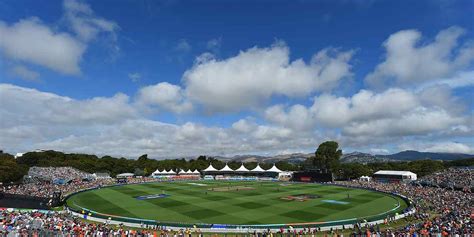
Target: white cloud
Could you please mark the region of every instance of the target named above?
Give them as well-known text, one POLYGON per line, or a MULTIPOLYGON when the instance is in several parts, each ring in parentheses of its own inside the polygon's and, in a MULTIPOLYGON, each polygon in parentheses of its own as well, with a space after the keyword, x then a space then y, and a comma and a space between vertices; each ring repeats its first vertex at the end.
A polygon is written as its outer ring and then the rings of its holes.
POLYGON ((258 125, 254 122, 249 119, 241 119, 236 122, 232 124, 232 128, 238 132, 243 133, 249 133, 257 128, 258 125))
POLYGON ((140 115, 130 102, 127 96, 119 94, 109 98, 98 97, 85 100, 78 100, 36 90, 0 83, 0 127, 3 136, 0 136, 0 143, 5 151, 17 152, 38 149, 53 149, 68 152, 80 152, 97 154, 133 157, 146 153, 153 157, 168 157, 193 156, 201 154, 216 155, 227 155, 248 153, 259 154, 266 152, 272 154, 291 147, 297 150, 308 149, 316 144, 315 138, 296 136, 290 129, 273 126, 259 125, 250 121, 246 122, 251 129, 238 131, 233 128, 212 127, 190 122, 179 125, 164 123, 147 119, 140 115))
POLYGON ((274 123, 297 130, 297 131, 301 131, 314 128, 316 122, 313 114, 305 107, 301 105, 296 105, 292 106, 287 110, 285 110, 284 106, 280 105, 276 105, 270 107, 265 110, 264 115, 265 119, 274 123))
POLYGON ((112 97, 96 97, 86 100, 78 100, 32 89, 6 84, 0 84, 0 110, 2 119, 0 123, 5 126, 11 126, 48 123, 73 124, 84 124, 88 123, 99 124, 108 124, 112 123, 136 116, 136 112, 129 104, 129 97, 120 93, 112 97))
MULTIPOLYGON (((139 93, 136 101, 132 101, 125 95, 119 93, 112 97, 99 97, 82 100, 78 100, 54 94, 7 84, 0 84, 0 128, 4 136, 0 136, 0 143, 6 151, 19 152, 36 149, 54 149, 69 152, 78 152, 133 157, 146 153, 153 157, 167 157, 194 156, 202 154, 211 155, 255 154, 278 154, 288 150, 305 152, 313 151, 320 142, 331 139, 339 140, 343 146, 351 146, 359 148, 367 142, 396 145, 397 137, 410 137, 414 134, 424 136, 432 132, 469 129, 470 124, 465 124, 462 117, 448 114, 444 109, 425 106, 420 100, 413 104, 414 108, 398 115, 384 116, 370 110, 360 111, 356 101, 364 101, 376 105, 383 102, 387 96, 403 96, 406 91, 375 93, 365 91, 344 99, 350 101, 348 110, 344 116, 348 115, 352 120, 340 127, 341 132, 313 128, 322 124, 315 115, 315 109, 296 106, 292 108, 276 107, 269 109, 275 116, 272 124, 258 124, 256 118, 248 117, 237 121, 229 128, 203 125, 192 122, 181 124, 170 124, 149 119, 137 108, 139 93), (313 120, 309 125, 301 126, 291 120, 298 120, 304 124, 306 119, 313 120), (299 115, 306 114, 310 117, 299 115)), ((164 102, 175 106, 173 97, 179 101, 181 91, 179 87, 164 83, 148 87, 151 92, 150 102, 154 103, 161 108, 164 102)))
POLYGON ((185 72, 183 79, 186 86, 187 97, 203 105, 210 111, 235 111, 244 108, 259 106, 264 103, 273 95, 282 95, 290 97, 303 97, 315 91, 322 91, 332 89, 344 78, 351 76, 349 61, 352 57, 353 51, 342 52, 326 49, 321 51, 314 55, 310 63, 305 63, 301 58, 290 62, 289 55, 289 48, 281 43, 277 43, 268 48, 259 48, 255 47, 241 52, 236 56, 223 60, 218 60, 208 56, 199 58, 193 68, 185 72))
MULTIPOLYGON (((104 32, 111 36, 114 52, 119 49, 116 43, 116 33, 118 26, 116 23, 96 16, 89 5, 75 0, 65 0, 63 5, 65 20, 77 36, 64 32, 59 31, 54 27, 49 26, 42 22, 39 18, 35 17, 24 19, 10 25, 0 20, 0 51, 7 58, 11 60, 29 63, 39 65, 64 74, 71 75, 78 75, 81 73, 80 62, 89 42, 97 37, 97 35, 104 32)), ((24 76, 26 71, 23 71, 24 76)))
POLYGON ((343 134, 349 136, 363 136, 386 137, 421 135, 426 135, 430 133, 442 131, 454 126, 465 123, 465 118, 454 116, 443 110, 429 109, 422 107, 420 108, 416 108, 408 113, 397 117, 374 120, 370 120, 357 123, 353 123, 344 127, 343 134))
POLYGON ((80 74, 79 63, 86 48, 84 44, 68 34, 55 32, 50 28, 44 24, 37 18, 30 18, 24 19, 10 26, 4 22, 0 21, 0 48, 5 56, 13 60, 21 61, 40 65, 65 74, 80 74))
POLYGON ((399 114, 405 113, 417 106, 418 102, 415 96, 410 92, 400 89, 390 89, 378 94, 368 90, 362 90, 355 94, 350 98, 342 97, 336 97, 332 95, 324 94, 315 98, 315 102, 311 108, 317 120, 326 125, 335 127, 338 126, 343 126, 352 121, 361 121, 386 118, 401 115, 399 114))
POLYGON ((138 82, 141 78, 142 77, 140 73, 129 73, 128 76, 128 78, 132 80, 134 82, 138 82))
POLYGON ((16 65, 10 69, 10 73, 15 76, 25 80, 34 81, 38 81, 40 75, 38 72, 31 70, 26 67, 22 65, 16 65))
POLYGON ((474 45, 471 41, 459 47, 459 39, 464 33, 464 29, 457 27, 450 27, 438 33, 433 42, 425 43, 420 43, 422 37, 420 32, 415 30, 405 30, 392 34, 383 44, 387 52, 384 61, 378 65, 374 71, 366 76, 366 81, 370 84, 376 86, 387 85, 387 81, 395 81, 400 84, 410 84, 433 80, 438 80, 443 77, 450 76, 458 70, 470 65, 474 58, 474 45))
POLYGON ((468 126, 469 121, 466 115, 462 115, 463 109, 454 109, 459 103, 452 99, 449 93, 441 96, 441 100, 427 100, 425 90, 421 94, 401 89, 390 89, 380 93, 376 93, 366 90, 362 90, 350 97, 338 97, 326 94, 315 97, 312 107, 305 107, 301 105, 294 105, 286 109, 281 105, 269 107, 265 113, 265 118, 272 123, 299 131, 305 131, 317 128, 323 129, 332 128, 341 130, 341 135, 354 141, 358 138, 365 139, 369 137, 399 137, 430 134, 450 130, 460 126, 468 126))
POLYGON ((65 18, 74 32, 75 32, 80 39, 86 42, 95 39, 97 35, 103 32, 109 33, 114 41, 116 40, 116 32, 119 28, 115 22, 96 16, 93 11, 88 4, 75 0, 64 0, 63 5, 65 18))
POLYGON ((460 113, 466 109, 466 106, 461 99, 452 95, 452 91, 450 87, 444 84, 435 85, 430 87, 426 87, 421 90, 418 93, 420 101, 424 104, 436 107, 439 107, 447 111, 454 113, 460 113))
POLYGON ((185 99, 184 93, 180 87, 166 82, 162 82, 155 85, 143 87, 140 90, 137 97, 137 102, 142 105, 151 106, 155 106, 160 107, 175 113, 182 113, 191 111, 193 107, 191 103, 185 99))
POLYGON ((48 142, 55 139, 71 135, 77 135, 94 133, 104 126, 114 126, 125 120, 138 117, 135 109, 130 106, 127 96, 119 93, 112 97, 97 97, 85 100, 76 100, 71 98, 27 88, 6 84, 0 84, 0 128, 3 134, 0 139, 0 144, 7 148, 17 151, 38 149, 36 145, 42 142, 48 142))
POLYGON ((457 72, 454 76, 447 78, 443 78, 439 80, 432 82, 427 83, 421 86, 421 88, 422 88, 441 85, 449 86, 451 88, 457 88, 470 87, 474 86, 474 71, 462 71, 458 73, 457 72))

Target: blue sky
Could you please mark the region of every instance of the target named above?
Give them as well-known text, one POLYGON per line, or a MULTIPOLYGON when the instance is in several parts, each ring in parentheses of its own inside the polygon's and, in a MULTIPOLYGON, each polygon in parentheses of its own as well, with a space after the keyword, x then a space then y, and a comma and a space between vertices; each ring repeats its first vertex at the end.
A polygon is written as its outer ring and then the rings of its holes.
POLYGON ((120 155, 132 157, 147 153, 154 157, 191 156, 195 155, 272 154, 313 151, 319 142, 329 139, 339 140, 345 151, 359 150, 375 153, 395 152, 406 149, 433 151, 474 153, 473 128, 474 33, 472 1, 192 1, 36 1, 19 0, 0 2, 0 99, 0 125, 11 135, 0 139, 4 150, 14 152, 45 148, 74 152, 120 155), (38 112, 37 118, 33 115, 27 111, 38 112))

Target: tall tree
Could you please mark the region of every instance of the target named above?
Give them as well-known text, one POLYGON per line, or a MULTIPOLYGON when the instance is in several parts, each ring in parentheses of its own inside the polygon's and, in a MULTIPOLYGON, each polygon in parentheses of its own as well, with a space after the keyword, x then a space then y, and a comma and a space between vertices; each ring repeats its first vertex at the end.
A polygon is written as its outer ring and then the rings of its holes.
POLYGON ((340 162, 339 161, 339 160, 342 155, 342 150, 339 149, 339 146, 337 142, 333 141, 328 141, 321 143, 315 153, 315 155, 312 159, 312 165, 320 169, 325 170, 329 170, 334 172, 338 167, 340 162))

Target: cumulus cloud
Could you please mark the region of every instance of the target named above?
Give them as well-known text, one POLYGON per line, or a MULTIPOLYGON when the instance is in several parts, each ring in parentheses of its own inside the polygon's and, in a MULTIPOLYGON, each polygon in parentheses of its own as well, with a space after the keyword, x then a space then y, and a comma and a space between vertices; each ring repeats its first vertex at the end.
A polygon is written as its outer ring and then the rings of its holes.
POLYGON ((258 125, 250 119, 246 118, 247 119, 241 119, 236 122, 232 124, 232 128, 236 131, 242 133, 249 133, 257 128, 258 125))
POLYGON ((267 101, 274 95, 282 95, 290 97, 303 97, 315 91, 323 91, 332 89, 343 79, 351 76, 351 67, 349 63, 354 51, 341 52, 334 49, 324 49, 313 56, 311 62, 307 63, 300 59, 290 61, 288 47, 281 43, 277 43, 267 48, 259 48, 255 47, 241 52, 236 56, 222 60, 215 59, 208 53, 199 57, 193 67, 185 72, 183 79, 187 96, 192 100, 203 105, 210 111, 235 111, 245 108, 253 108, 259 106, 267 101))
POLYGON ((314 128, 316 122, 313 113, 304 106, 302 105, 294 105, 287 109, 282 105, 275 105, 270 107, 265 110, 264 115, 265 119, 273 123, 279 124, 296 130, 301 131, 314 128))
POLYGON ((79 63, 86 48, 85 44, 66 33, 55 32, 49 27, 44 24, 37 18, 30 18, 21 20, 15 24, 9 25, 7 23, 0 21, 0 48, 4 55, 10 59, 40 65, 65 74, 80 74, 79 63))
POLYGON ((54 94, 7 84, 0 84, 0 127, 4 136, 0 136, 0 142, 6 151, 25 151, 39 148, 60 150, 68 152, 79 152, 134 157, 147 152, 152 157, 168 157, 193 156, 201 154, 216 155, 227 155, 247 153, 260 154, 266 152, 271 154, 292 147, 296 149, 307 149, 316 143, 316 138, 312 138, 296 136, 290 129, 276 126, 259 125, 249 120, 248 124, 250 130, 207 126, 191 122, 187 122, 181 125, 165 123, 148 119, 138 113, 134 106, 127 96, 120 94, 106 98, 100 97, 83 100, 78 100, 54 94))
POLYGON ((91 123, 102 124, 114 123, 123 119, 136 116, 135 110, 129 105, 129 97, 120 93, 112 97, 96 97, 86 100, 75 100, 71 98, 27 88, 6 84, 0 84, 0 93, 1 97, 0 104, 0 109, 2 116, 0 124, 12 126, 16 124, 23 124, 27 125, 33 123, 39 124, 44 123, 79 124, 91 123))
POLYGON ((451 127, 465 123, 465 118, 454 116, 442 110, 422 108, 416 108, 408 114, 398 117, 373 120, 350 124, 343 129, 343 134, 351 136, 372 136, 376 137, 383 136, 388 137, 420 135, 425 135, 434 132, 442 131, 451 127))
POLYGON ((265 113, 265 118, 272 123, 302 131, 316 127, 340 129, 342 135, 353 139, 369 137, 397 137, 421 135, 448 130, 457 126, 468 125, 468 116, 462 114, 462 110, 452 110, 452 106, 458 102, 449 103, 451 97, 447 93, 441 101, 434 99, 427 99, 426 91, 417 93, 402 89, 389 89, 379 94, 368 90, 362 90, 350 97, 337 97, 333 95, 325 94, 315 97, 313 105, 309 107, 294 105, 288 108, 279 105, 268 108, 265 113))
POLYGON ((454 74, 452 77, 444 78, 441 79, 436 81, 426 83, 422 85, 421 84, 421 88, 443 85, 454 89, 459 88, 470 87, 474 86, 474 71, 462 71, 454 74))
POLYGON ((176 113, 180 113, 187 112, 191 111, 193 107, 191 103, 185 99, 184 93, 180 87, 166 82, 162 82, 155 85, 148 86, 141 88, 138 94, 137 99, 137 103, 143 105, 162 108, 176 113))
POLYGON ((394 81, 399 84, 405 85, 423 82, 431 80, 438 80, 443 77, 449 76, 457 71, 470 65, 474 58, 474 43, 470 41, 460 46, 460 39, 464 32, 463 28, 455 27, 451 27, 444 30, 440 31, 432 42, 420 43, 422 37, 421 32, 414 30, 405 30, 392 34, 383 44, 386 50, 385 60, 377 66, 373 72, 367 75, 365 79, 371 85, 376 86, 387 85, 387 82, 394 81))
MULTIPOLYGON (((24 19, 12 24, 0 21, 0 51, 7 58, 11 60, 29 63, 39 65, 58 72, 69 75, 78 75, 81 73, 80 62, 89 42, 97 37, 97 35, 104 32, 111 36, 114 46, 114 50, 119 50, 115 44, 118 27, 116 23, 96 16, 89 5, 75 0, 65 0, 63 5, 65 18, 75 35, 59 31, 54 27, 49 26, 36 17, 24 19)), ((26 71, 22 70, 24 76, 26 71)))
MULTIPOLYGON (((353 146, 360 147, 365 144, 396 142, 396 137, 425 136, 436 131, 465 130, 472 126, 465 123, 462 116, 448 113, 440 107, 432 107, 424 104, 415 93, 399 90, 377 93, 366 91, 360 92, 351 97, 333 97, 337 100, 343 98, 348 104, 344 116, 348 116, 351 120, 337 128, 338 132, 328 127, 320 128, 324 122, 318 118, 317 108, 298 106, 288 108, 281 106, 269 108, 264 116, 273 119, 270 124, 258 123, 258 119, 250 117, 239 119, 229 127, 208 126, 192 122, 177 124, 165 123, 147 118, 137 106, 140 96, 159 107, 167 103, 175 106, 175 101, 180 101, 181 88, 165 83, 161 83, 141 91, 133 101, 127 96, 119 93, 111 97, 98 97, 80 100, 27 88, 6 84, 0 84, 0 127, 3 135, 0 140, 6 151, 19 152, 36 149, 54 149, 69 152, 78 152, 133 157, 146 153, 153 157, 171 157, 194 156, 201 154, 212 155, 256 154, 278 154, 289 150, 304 152, 314 151, 316 145, 331 138, 340 141, 343 146, 353 146), (412 103, 413 108, 401 108, 396 111, 406 111, 397 116, 395 113, 386 116, 370 110, 362 111, 359 107, 363 101, 380 107, 391 96, 405 96, 409 99, 400 100, 412 103), (146 97, 147 90, 151 91, 151 98, 146 97), (292 120, 299 120, 303 125, 292 120)), ((333 113, 335 120, 342 115, 333 113)), ((392 109, 388 103, 387 108, 392 109)))
POLYGON ((43 142, 51 141, 58 137, 62 137, 73 134, 79 134, 92 133, 103 126, 114 126, 126 119, 137 118, 136 110, 130 106, 128 96, 119 93, 112 97, 96 97, 85 100, 76 100, 71 98, 27 88, 6 84, 0 84, 0 126, 3 134, 0 139, 0 143, 7 148, 20 150, 27 149, 32 150, 38 148, 33 145, 43 142))
POLYGON ((13 76, 18 77, 25 80, 34 81, 38 81, 40 75, 38 72, 31 70, 28 68, 22 65, 16 65, 10 69, 10 72, 13 76))

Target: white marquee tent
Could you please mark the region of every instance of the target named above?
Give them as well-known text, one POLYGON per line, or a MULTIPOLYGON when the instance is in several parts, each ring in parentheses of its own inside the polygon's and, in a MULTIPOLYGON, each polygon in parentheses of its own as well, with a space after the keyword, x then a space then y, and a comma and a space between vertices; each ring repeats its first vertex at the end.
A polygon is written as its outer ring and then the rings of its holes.
POLYGON ((249 170, 242 164, 239 168, 234 171, 236 172, 249 172, 249 170))
POLYGON ((234 170, 230 168, 227 164, 223 168, 219 170, 215 168, 211 164, 205 169, 201 171, 206 172, 212 172, 216 173, 223 172, 229 173, 227 172, 244 173, 271 173, 269 172, 275 173, 279 173, 283 172, 283 171, 277 168, 275 164, 270 169, 266 170, 265 170, 258 164, 254 169, 250 170, 248 169, 242 164, 238 169, 234 170))
POLYGON ((218 171, 222 172, 231 172, 235 171, 233 170, 226 164, 225 167, 224 167, 218 171))
POLYGON ((211 163, 208 168, 207 166, 207 168, 202 171, 206 172, 214 172, 219 171, 213 167, 211 163))
POLYGON ((257 166, 253 169, 249 171, 251 172, 267 172, 265 170, 261 168, 259 164, 257 164, 257 166))
POLYGON ((276 167, 275 163, 270 169, 266 170, 266 172, 273 172, 280 173, 284 171, 282 171, 276 167))

